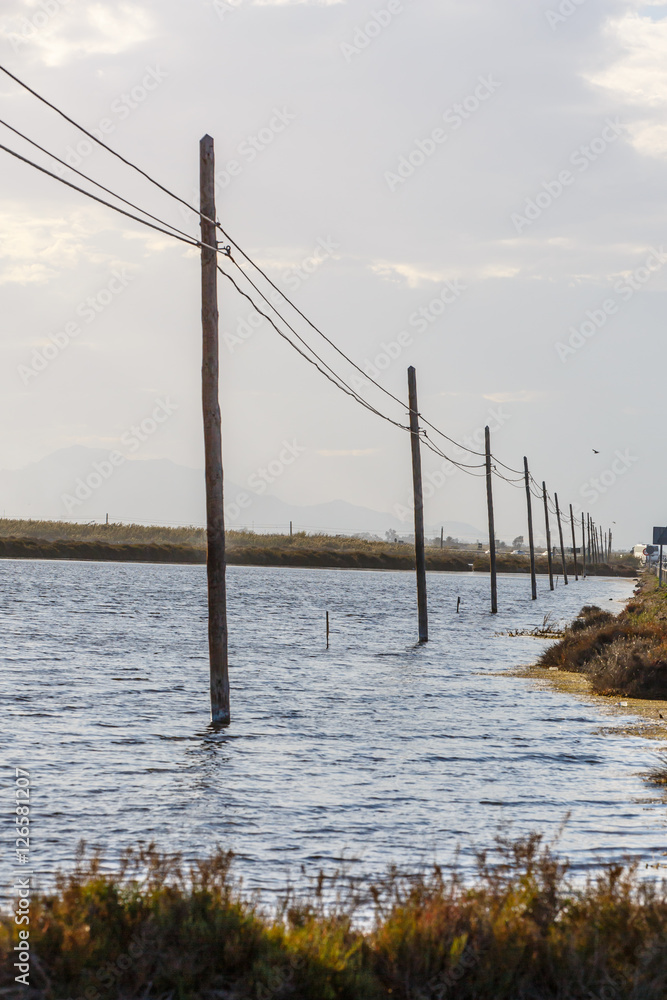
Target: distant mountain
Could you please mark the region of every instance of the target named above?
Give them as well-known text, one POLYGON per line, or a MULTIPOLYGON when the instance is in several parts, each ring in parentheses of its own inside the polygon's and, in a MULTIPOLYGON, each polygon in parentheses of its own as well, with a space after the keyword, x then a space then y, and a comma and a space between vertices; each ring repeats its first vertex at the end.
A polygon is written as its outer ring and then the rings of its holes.
MULTIPOLYGON (((205 524, 204 472, 164 460, 127 459, 115 467, 110 464, 108 450, 73 446, 53 453, 19 470, 0 470, 0 512, 1 516, 51 520, 104 521, 107 512, 110 520, 151 524, 205 524)), ((411 523, 398 521, 393 515, 338 500, 307 506, 289 504, 269 494, 258 496, 228 480, 225 486, 227 527, 252 528, 257 531, 287 531, 291 520, 296 530, 378 534, 382 536, 391 528, 401 535, 412 532, 411 523), (243 492, 251 498, 251 505, 242 510, 234 501, 243 492)), ((486 537, 479 528, 460 522, 446 522, 427 527, 428 536, 439 535, 442 526, 446 535, 472 541, 486 537)))

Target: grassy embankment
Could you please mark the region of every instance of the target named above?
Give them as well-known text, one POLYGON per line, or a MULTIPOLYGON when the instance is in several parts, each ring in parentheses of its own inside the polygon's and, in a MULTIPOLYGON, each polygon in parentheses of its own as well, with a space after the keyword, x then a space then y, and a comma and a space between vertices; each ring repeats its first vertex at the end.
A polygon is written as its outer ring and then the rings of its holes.
POLYGON ((538 661, 540 666, 551 667, 584 674, 590 682, 593 691, 599 694, 614 695, 643 699, 667 699, 667 588, 658 588, 656 576, 645 574, 636 588, 634 597, 618 617, 595 606, 584 607, 578 617, 565 631, 563 638, 544 652, 538 661))
POLYGON ((163 857, 150 847, 127 856, 119 874, 110 874, 90 857, 60 879, 55 892, 32 897, 30 918, 31 990, 13 983, 17 927, 7 915, 0 922, 0 994, 5 998, 111 1000, 115 998, 182 1000, 433 1000, 451 997, 463 1000, 664 1000, 667 980, 667 892, 664 884, 640 882, 633 867, 609 866, 590 876, 586 884, 573 884, 565 865, 535 837, 501 845, 499 854, 479 857, 477 877, 470 884, 437 868, 423 876, 405 877, 393 871, 373 886, 319 878, 301 892, 287 892, 282 904, 270 912, 245 896, 230 870, 231 856, 223 851, 186 869, 179 859, 163 857), (359 921, 360 906, 375 912, 373 923, 359 921))
MULTIPOLYGON (((94 525, 0 519, 0 558, 60 559, 173 563, 205 563, 205 532, 198 528, 172 528, 137 525, 94 525)), ((291 538, 287 535, 270 535, 231 531, 228 535, 228 562, 233 565, 279 566, 408 570, 414 568, 414 555, 411 545, 366 540, 343 536, 296 534, 291 538)), ((471 562, 477 571, 488 571, 488 557, 482 552, 426 547, 427 569, 435 571, 469 571, 471 562)), ((591 575, 618 576, 635 576, 636 566, 634 559, 618 557, 610 564, 591 567, 591 575)), ((528 557, 500 554, 497 569, 502 572, 528 573, 529 569, 528 557)), ((539 558, 537 564, 538 572, 547 573, 547 558, 539 558)), ((560 572, 559 562, 554 571, 560 572)))

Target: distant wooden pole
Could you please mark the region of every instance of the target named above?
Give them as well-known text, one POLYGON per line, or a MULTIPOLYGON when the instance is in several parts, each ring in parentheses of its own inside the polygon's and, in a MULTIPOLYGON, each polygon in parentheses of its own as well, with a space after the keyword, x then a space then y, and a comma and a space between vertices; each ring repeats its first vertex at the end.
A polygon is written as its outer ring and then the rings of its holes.
POLYGON ((494 517, 492 483, 491 451, 490 438, 490 428, 486 425, 485 432, 486 472, 487 504, 490 545, 490 569, 491 591, 491 613, 496 614, 498 610, 497 599, 497 584, 495 530, 494 517))
POLYGON ((581 525, 582 531, 582 578, 585 579, 586 577, 586 539, 585 522, 585 518, 582 511, 581 525))
POLYGON ((579 581, 578 564, 577 559, 575 525, 572 504, 569 505, 573 553, 575 576, 575 581, 579 581))
POLYGON ((548 555, 548 570, 550 586, 550 590, 554 591, 553 564, 552 556, 551 539, 547 493, 545 483, 543 480, 543 498, 545 518, 546 535, 548 555))
POLYGON ((207 528, 208 629, 209 639, 211 719, 214 725, 228 725, 230 721, 230 698, 228 668, 228 639, 226 605, 226 571, 221 422, 219 399, 219 354, 217 276, 216 229, 214 140, 206 134, 200 142, 200 185, 201 237, 203 358, 202 367, 202 391, 205 461, 207 528))
POLYGON ((561 519, 561 515, 557 493, 554 494, 559 535, 564 585, 567 586, 569 582, 568 579, 565 553, 563 532, 561 519))
POLYGON ((532 600, 537 600, 536 566, 535 561, 534 537, 532 507, 532 496, 530 486, 530 476, 527 457, 524 456, 524 466, 525 482, 527 505, 528 527, 530 558, 531 588, 531 594, 532 600))
POLYGON ((612 532, 610 528, 609 530, 609 552, 610 560, 612 557, 612 532))
POLYGON ((600 546, 601 562, 605 563, 606 559, 603 535, 603 530, 601 526, 599 530, 600 546))
POLYGON ((428 621, 424 531, 424 520, 419 417, 415 367, 410 366, 408 370, 408 380, 413 480, 414 502, 415 544, 418 608, 419 643, 428 642, 428 621))
POLYGON ((662 587, 663 571, 663 546, 661 543, 659 551, 659 586, 662 587))
POLYGON ((330 637, 330 624, 329 613, 327 610, 326 615, 326 648, 329 649, 330 637))
POLYGON ((444 527, 441 527, 440 546, 441 549, 445 548, 444 547, 444 527))
POLYGON ((594 556, 594 552, 592 550, 592 542, 591 521, 590 514, 587 514, 587 530, 588 546, 589 562, 593 564, 595 560, 594 556))
POLYGON ((293 536, 293 523, 294 522, 290 521, 289 530, 289 534, 291 539, 293 536))

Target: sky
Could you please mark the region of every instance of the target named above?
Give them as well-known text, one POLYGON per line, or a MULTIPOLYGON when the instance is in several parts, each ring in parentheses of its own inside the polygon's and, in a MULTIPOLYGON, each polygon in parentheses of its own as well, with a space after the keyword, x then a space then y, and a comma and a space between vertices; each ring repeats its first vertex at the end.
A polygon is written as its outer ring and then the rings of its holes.
MULTIPOLYGON (((0 15, 0 63, 157 180, 193 205, 197 197, 199 139, 208 132, 216 144, 218 218, 233 238, 345 353, 393 394, 405 400, 408 365, 416 367, 420 412, 449 436, 478 452, 488 423, 495 456, 519 472, 526 454, 536 480, 613 531, 618 546, 650 541, 651 526, 667 523, 662 446, 664 327, 667 284, 667 3, 578 0, 395 0, 334 2, 5 0, 0 15)), ((124 218, 0 151, 0 469, 18 469, 74 445, 119 452, 128 459, 167 459, 194 469, 202 467, 200 282, 198 250, 124 218), (153 428, 133 447, 133 426, 153 428)), ((273 495, 294 505, 343 500, 410 519, 410 436, 364 409, 321 377, 220 277, 221 385, 225 474, 246 489, 262 477, 273 495)), ((196 215, 98 147, 4 75, 0 79, 3 120, 139 206, 196 237, 196 215)), ((486 496, 479 469, 455 470, 425 450, 426 519, 485 524, 486 496)), ((286 306, 298 333, 377 408, 402 424, 407 412, 361 377, 286 306)), ((517 486, 495 480, 496 524, 499 538, 526 534, 525 496, 517 486)), ((47 166, 47 158, 3 127, 1 143, 47 166)), ((473 466, 482 459, 460 451, 431 432, 446 453, 473 466)), ((234 262, 224 266, 249 290, 234 262)))

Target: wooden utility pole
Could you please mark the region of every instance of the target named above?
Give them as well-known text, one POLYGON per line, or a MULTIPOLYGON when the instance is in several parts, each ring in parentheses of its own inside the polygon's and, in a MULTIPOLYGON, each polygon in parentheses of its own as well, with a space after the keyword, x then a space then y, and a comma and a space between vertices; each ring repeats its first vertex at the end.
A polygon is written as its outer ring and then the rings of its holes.
POLYGON ((572 504, 569 505, 571 529, 573 552, 575 578, 575 582, 579 580, 576 546, 575 524, 572 505, 572 504))
POLYGON ((582 578, 585 579, 586 577, 586 543, 585 520, 584 516, 582 511, 581 525, 582 531, 582 578))
POLYGON ((498 610, 497 601, 496 547, 493 502, 490 433, 490 428, 486 425, 485 432, 486 470, 487 504, 490 545, 490 569, 491 591, 491 614, 496 614, 498 610))
POLYGON ((230 721, 230 700, 228 666, 228 640, 226 606, 226 573, 221 422, 219 399, 219 356, 217 278, 216 228, 214 140, 206 134, 200 142, 200 185, 202 292, 203 359, 202 366, 202 388, 205 462, 207 529, 208 626, 210 670, 211 717, 213 725, 228 725, 230 721))
POLYGON ((557 493, 554 494, 555 501, 557 521, 558 526, 561 555, 564 584, 566 587, 569 581, 568 581, 565 551, 562 525, 561 520, 561 514, 559 506, 557 493))
POLYGON ((548 504, 546 485, 543 480, 543 497, 545 518, 546 536, 548 555, 548 570, 550 586, 550 590, 554 591, 553 567, 552 556, 551 539, 548 504))
POLYGON ((592 551, 591 544, 591 523, 590 514, 587 514, 586 518, 588 546, 589 562, 594 563, 594 555, 592 551))
POLYGON ((408 380, 413 480, 414 502, 415 544, 418 608, 419 642, 424 643, 428 641, 428 619, 425 558, 423 496, 420 441, 419 417, 415 367, 410 366, 408 370, 408 380))
POLYGON ((530 477, 527 457, 524 456, 524 469, 527 504, 528 527, 530 558, 531 588, 532 601, 537 599, 537 591, 534 540, 532 508, 532 496, 530 486, 530 477))
POLYGON ((441 528, 440 545, 440 546, 441 551, 444 547, 444 529, 442 526, 441 528))
POLYGON ((609 530, 609 552, 610 560, 612 557, 612 532, 610 528, 609 530))

